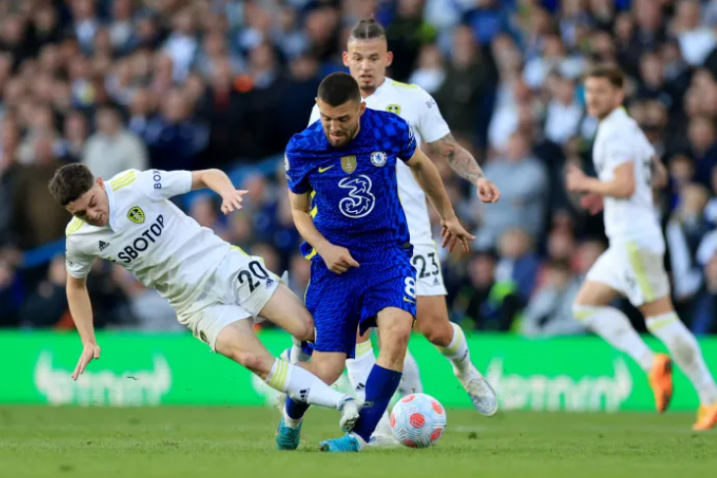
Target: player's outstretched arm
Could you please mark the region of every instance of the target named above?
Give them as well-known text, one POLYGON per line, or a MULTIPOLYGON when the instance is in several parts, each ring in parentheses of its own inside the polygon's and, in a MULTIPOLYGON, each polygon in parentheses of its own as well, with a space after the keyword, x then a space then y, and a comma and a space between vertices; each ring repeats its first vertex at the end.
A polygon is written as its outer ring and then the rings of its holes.
POLYGON ((223 172, 217 169, 196 171, 192 172, 192 190, 208 188, 215 192, 222 197, 221 211, 226 215, 236 210, 241 210, 243 197, 247 192, 246 190, 237 190, 234 186, 229 177, 223 172))
POLYGON ((72 375, 73 380, 77 380, 78 376, 83 373, 90 361, 100 358, 100 348, 97 343, 94 330, 92 309, 89 295, 86 286, 86 278, 79 279, 68 275, 66 287, 66 290, 70 312, 83 344, 83 350, 80 358, 72 375))
POLYGON ((597 178, 589 177, 573 164, 570 164, 567 175, 567 189, 572 192, 592 193, 598 195, 624 199, 629 198, 634 194, 636 185, 635 180, 634 163, 631 161, 625 161, 613 169, 613 178, 609 181, 602 181, 597 178))
POLYGON ((448 246, 451 252, 454 248, 457 242, 461 243, 465 251, 469 252, 469 242, 476 239, 462 227, 456 216, 437 169, 432 162, 420 149, 416 149, 414 154, 406 164, 410 167, 416 180, 428 197, 441 218, 443 242, 442 247, 448 246))
POLYGON ((342 274, 352 267, 359 267, 359 264, 352 257, 350 253, 346 248, 333 245, 318 231, 313 222, 310 211, 311 202, 309 193, 299 194, 295 194, 290 191, 289 194, 291 202, 292 216, 297 229, 303 238, 315 249, 317 253, 325 262, 329 270, 337 274, 342 274))
POLYGON ((497 186, 486 178, 481 168, 471 153, 457 143, 454 137, 450 133, 438 140, 427 144, 432 156, 442 158, 448 162, 454 172, 473 184, 476 185, 479 199, 483 202, 488 203, 494 203, 498 201, 500 197, 500 192, 497 186))

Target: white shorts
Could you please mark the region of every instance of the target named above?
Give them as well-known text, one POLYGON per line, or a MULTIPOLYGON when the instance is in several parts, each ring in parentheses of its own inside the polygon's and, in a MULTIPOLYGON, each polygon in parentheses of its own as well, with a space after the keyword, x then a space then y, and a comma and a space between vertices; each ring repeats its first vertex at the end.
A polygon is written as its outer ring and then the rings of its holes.
POLYGON ((441 266, 437 248, 435 243, 415 245, 411 262, 416 269, 416 277, 417 281, 416 296, 445 296, 447 293, 443 280, 441 266))
POLYGON ((603 283, 608 285, 628 298, 632 305, 638 307, 670 294, 670 288, 669 279, 663 265, 663 252, 651 249, 632 241, 624 244, 611 245, 598 259, 589 271, 586 280, 603 283))
POLYGON ((274 294, 280 283, 280 278, 266 268, 261 257, 248 255, 237 247, 233 247, 211 277, 194 307, 195 312, 187 314, 178 313, 179 322, 188 327, 196 337, 208 344, 214 352, 217 338, 222 329, 231 323, 252 317, 256 323, 261 321, 259 314, 274 294))

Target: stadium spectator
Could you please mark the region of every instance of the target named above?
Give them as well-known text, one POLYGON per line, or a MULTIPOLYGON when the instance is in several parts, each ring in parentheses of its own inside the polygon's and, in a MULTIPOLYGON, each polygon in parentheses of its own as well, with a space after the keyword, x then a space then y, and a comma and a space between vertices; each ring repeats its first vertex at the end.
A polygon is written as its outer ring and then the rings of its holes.
POLYGON ((11 230, 17 239, 17 247, 26 250, 43 245, 64 236, 66 226, 70 218, 69 213, 61 206, 53 201, 47 186, 55 171, 61 164, 54 155, 53 148, 54 137, 49 132, 37 138, 31 163, 21 167, 18 171, 12 202, 13 206, 11 230))
POLYGON ((0 248, 14 240, 12 227, 13 203, 14 194, 17 184, 20 167, 18 163, 16 154, 19 141, 19 134, 16 122, 10 118, 5 118, 0 124, 0 248))
POLYGON ((199 49, 199 43, 197 37, 196 27, 193 12, 190 8, 186 8, 176 14, 173 19, 173 31, 167 39, 164 45, 163 49, 171 60, 173 69, 172 78, 177 82, 182 82, 188 74, 192 63, 199 49))
POLYGON ((569 264, 563 261, 554 261, 547 264, 544 280, 532 296, 526 307, 520 323, 520 333, 526 336, 537 337, 548 337, 560 335, 566 335, 581 334, 587 331, 573 316, 571 308, 580 286, 580 280, 572 274, 569 264))
POLYGON ((498 248, 501 257, 496 266, 496 279, 513 287, 522 304, 526 304, 536 286, 540 264, 540 259, 536 252, 534 240, 524 229, 514 228, 508 230, 499 237, 498 248))
POLYGON ((163 97, 159 114, 148 121, 143 137, 149 147, 150 163, 154 168, 165 170, 184 169, 197 169, 199 156, 207 147, 209 136, 209 131, 207 125, 192 117, 192 113, 186 97, 180 89, 172 89, 163 97))
POLYGON ((467 280, 462 282, 459 290, 453 294, 453 298, 450 303, 455 319, 467 330, 473 329, 483 331, 509 331, 516 316, 522 307, 518 296, 513 285, 508 282, 498 282, 495 275, 496 267, 496 257, 490 253, 478 253, 468 262, 467 280))
POLYGON ((547 202, 548 180, 545 166, 531 155, 528 140, 522 132, 516 132, 511 135, 505 156, 491 160, 484 168, 484 172, 500 189, 503 200, 488 207, 475 205, 482 208, 482 221, 479 229, 476 233, 478 247, 486 248, 495 246, 502 234, 512 228, 524 228, 530 236, 539 239, 543 232, 547 202))
POLYGON ((473 33, 468 27, 458 27, 455 32, 453 42, 452 57, 446 69, 445 78, 435 96, 442 114, 454 133, 464 137, 473 139, 476 135, 476 122, 479 117, 479 110, 482 99, 486 92, 488 79, 485 66, 482 61, 479 49, 475 44, 473 33))
POLYGON ((7 250, 0 249, 0 301, 3 305, 0 309, 0 328, 4 327, 17 326, 16 312, 23 300, 22 294, 19 294, 16 286, 18 282, 16 276, 15 265, 9 260, 7 250))
POLYGON ((678 207, 673 213, 667 225, 665 235, 668 249, 673 280, 673 293, 677 309, 687 317, 692 317, 696 318, 703 303, 704 289, 704 277, 702 269, 697 260, 697 251, 704 237, 710 229, 708 222, 704 215, 704 210, 709 198, 709 192, 703 187, 696 184, 688 184, 683 187, 678 207))
POLYGON ((565 145, 567 141, 578 134, 584 115, 585 115, 583 106, 579 103, 575 93, 575 83, 570 79, 557 74, 552 77, 549 81, 548 91, 551 98, 547 106, 545 125, 545 135, 547 139, 561 146, 565 145))
POLYGON ((70 111, 65 118, 63 128, 63 135, 55 145, 59 156, 62 160, 70 162, 76 162, 81 160, 85 147, 89 132, 89 128, 86 116, 80 111, 70 111))
POLYGON ((67 278, 64 256, 58 254, 50 263, 47 275, 37 286, 34 292, 30 294, 19 312, 20 319, 19 323, 20 327, 48 328, 57 326, 68 311, 65 288, 67 278))
POLYGON ((701 3, 697 0, 681 0, 677 5, 677 10, 671 33, 676 36, 679 42, 682 56, 690 66, 698 66, 702 65, 709 54, 717 44, 717 38, 714 32, 709 27, 701 25, 701 3))
POLYGON ((110 107, 103 107, 96 113, 96 132, 87 141, 82 157, 82 162, 91 169, 94 175, 107 179, 111 178, 117 174, 128 169, 146 170, 148 166, 148 160, 146 150, 139 138, 133 133, 125 129, 120 116, 116 110, 110 107))
POLYGON ((416 70, 412 74, 409 80, 409 83, 418 85, 431 94, 435 94, 443 84, 446 78, 446 70, 444 66, 444 61, 440 50, 437 45, 432 44, 422 46, 419 56, 416 70))
POLYGON ((717 164, 717 133, 712 119, 704 116, 699 116, 691 119, 688 126, 688 133, 689 143, 692 149, 692 157, 695 158, 695 174, 694 179, 706 186, 710 185, 711 174, 712 170, 717 164))

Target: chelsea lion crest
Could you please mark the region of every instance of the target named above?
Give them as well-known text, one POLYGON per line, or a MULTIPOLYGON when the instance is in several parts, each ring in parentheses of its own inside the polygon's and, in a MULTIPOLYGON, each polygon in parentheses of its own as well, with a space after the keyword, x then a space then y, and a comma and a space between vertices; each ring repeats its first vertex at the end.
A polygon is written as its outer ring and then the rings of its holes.
POLYGON ((381 167, 385 165, 387 160, 387 155, 385 152, 379 151, 380 152, 375 152, 371 153, 370 160, 373 165, 377 167, 381 167))

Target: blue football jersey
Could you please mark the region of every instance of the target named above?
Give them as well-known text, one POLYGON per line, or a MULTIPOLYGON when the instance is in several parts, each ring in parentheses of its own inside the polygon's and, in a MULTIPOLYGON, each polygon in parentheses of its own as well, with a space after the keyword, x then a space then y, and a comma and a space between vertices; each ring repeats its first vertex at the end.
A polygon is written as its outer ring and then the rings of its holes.
MULTIPOLYGON (((312 193, 312 215, 316 228, 332 244, 345 247, 359 263, 373 261, 377 250, 395 247, 407 250, 412 249, 405 215, 398 194, 396 160, 408 161, 416 150, 416 141, 410 125, 394 113, 366 109, 360 120, 360 133, 345 147, 338 149, 331 146, 326 137, 320 121, 315 122, 302 132, 293 136, 286 149, 285 164, 289 187, 294 194, 312 193)), ((306 243, 302 245, 302 253, 311 260, 321 260, 313 249, 306 243)))

